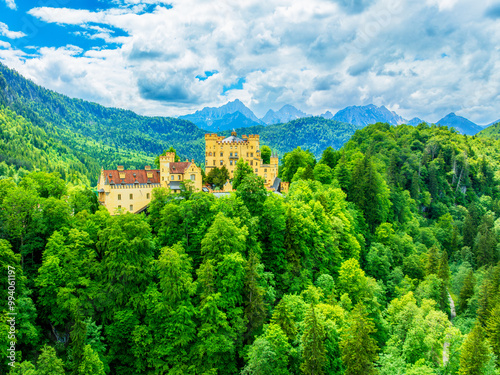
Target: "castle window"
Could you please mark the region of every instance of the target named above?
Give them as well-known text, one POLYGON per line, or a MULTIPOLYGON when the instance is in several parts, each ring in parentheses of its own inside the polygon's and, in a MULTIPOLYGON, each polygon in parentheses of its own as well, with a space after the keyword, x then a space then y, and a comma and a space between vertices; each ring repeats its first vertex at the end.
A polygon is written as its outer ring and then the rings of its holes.
POLYGON ((264 169, 264 172, 267 172, 267 169, 264 169))
POLYGON ((257 167, 255 170, 256 174, 258 171, 257 167))
POLYGON ((233 165, 233 160, 230 160, 230 165, 233 165))
POLYGON ((181 180, 181 175, 178 175, 178 180, 181 180))
POLYGON ((253 149, 253 146, 251 146, 251 149, 253 149))
POLYGON ((133 194, 130 194, 130 198, 132 201, 133 197, 133 194))
POLYGON ((118 208, 121 209, 121 205, 118 205, 118 208))
POLYGON ((223 165, 223 160, 220 160, 220 165, 223 165))
POLYGON ((116 199, 121 200, 121 194, 118 194, 118 198, 116 199))
POLYGON ((246 155, 248 158, 249 154, 248 151, 246 155))
POLYGON ((196 176, 195 174, 191 174, 190 177, 190 178, 193 182, 194 180, 195 182, 196 176))
POLYGON ((223 157, 223 152, 222 153, 221 151, 220 156, 223 157))
POLYGON ((133 205, 130 205, 130 211, 133 212, 133 205))
POLYGON ((264 178, 267 178, 267 174, 264 174, 264 178))
POLYGON ((253 153, 251 153, 250 156, 253 157, 253 153))
POLYGON ((146 198, 149 199, 150 199, 150 193, 147 193, 146 198))
POLYGON ((251 165, 253 165, 253 161, 251 159, 250 164, 251 165))
POLYGON ((239 153, 235 152, 235 157, 239 156, 238 155, 238 154, 239 153))
POLYGON ((214 159, 213 163, 214 167, 216 165, 216 161, 214 159))
POLYGON ((232 151, 230 154, 230 157, 234 156, 233 155, 232 151))
POLYGON ((164 179, 166 178, 162 177, 162 181, 166 180, 164 179))

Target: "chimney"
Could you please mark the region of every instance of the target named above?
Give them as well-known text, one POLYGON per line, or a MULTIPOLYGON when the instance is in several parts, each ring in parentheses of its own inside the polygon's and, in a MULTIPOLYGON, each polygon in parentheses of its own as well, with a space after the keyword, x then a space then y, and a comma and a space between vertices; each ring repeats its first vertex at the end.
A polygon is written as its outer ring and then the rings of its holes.
POLYGON ((194 159, 192 159, 191 162, 192 163, 194 164, 194 159))
POLYGON ((147 165, 146 167, 145 165, 145 170, 147 171, 151 170, 151 166, 147 165))
POLYGON ((122 165, 118 165, 117 168, 118 171, 123 171, 124 170, 124 166, 122 165))

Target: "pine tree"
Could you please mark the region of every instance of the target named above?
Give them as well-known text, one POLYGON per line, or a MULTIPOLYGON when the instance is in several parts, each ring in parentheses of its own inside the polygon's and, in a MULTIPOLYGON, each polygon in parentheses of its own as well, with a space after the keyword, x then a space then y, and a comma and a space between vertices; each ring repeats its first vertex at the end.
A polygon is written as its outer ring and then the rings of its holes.
POLYGON ((334 176, 337 180, 339 183, 339 185, 343 191, 347 193, 349 191, 350 183, 350 172, 345 159, 345 155, 346 154, 342 153, 342 156, 336 166, 334 172, 334 176))
POLYGON ((303 351, 302 355, 303 361, 300 367, 305 374, 316 375, 320 375, 324 374, 324 367, 327 360, 326 355, 325 344, 324 346, 325 335, 323 323, 319 320, 313 304, 311 304, 310 308, 305 317, 305 328, 304 333, 301 339, 303 347, 303 351))
POLYGON ((500 303, 497 303, 495 307, 491 312, 490 316, 486 323, 486 328, 489 340, 490 344, 491 342, 492 349, 497 358, 497 365, 500 365, 500 303))
POLYGON ((440 302, 440 306, 443 311, 449 307, 448 288, 450 275, 450 271, 448 261, 448 255, 445 249, 440 256, 438 272, 437 276, 443 281, 440 293, 441 295, 440 302))
POLYGON ((460 362, 459 375, 483 375, 483 369, 489 358, 489 350, 485 338, 484 330, 480 324, 476 322, 476 324, 465 340, 462 346, 460 358, 460 362))
POLYGON ((245 292, 246 296, 245 307, 245 316, 248 320, 247 329, 247 335, 251 336, 257 331, 259 330, 263 323, 265 318, 265 306, 263 297, 264 291, 259 284, 259 279, 260 277, 258 273, 259 260, 254 251, 251 251, 245 268, 246 272, 245 281, 245 292))
POLYGON ((429 249, 428 254, 427 263, 426 267, 426 271, 427 275, 433 274, 437 274, 439 270, 439 265, 441 257, 440 256, 438 248, 435 246, 433 246, 429 249))
POLYGON ((357 304, 351 315, 348 326, 342 334, 340 343, 342 354, 342 359, 345 370, 345 375, 369 375, 376 374, 374 363, 378 358, 377 352, 378 348, 376 340, 370 336, 377 331, 372 319, 368 317, 367 312, 362 304, 357 304))
POLYGON ((65 373, 62 359, 57 358, 56 354, 55 349, 49 346, 45 346, 42 351, 37 361, 37 366, 36 375, 64 375, 65 373))
POLYGON ((297 333, 297 328, 294 320, 295 316, 292 311, 288 308, 288 305, 285 299, 282 299, 275 308, 272 316, 271 323, 278 325, 287 336, 289 341, 294 341, 297 333))
POLYGON ((474 295, 474 286, 475 282, 474 273, 472 268, 467 275, 465 279, 462 287, 460 291, 458 305, 461 312, 465 312, 468 306, 470 298, 474 295))
POLYGON ((87 334, 87 326, 80 316, 77 316, 70 335, 71 339, 71 345, 72 367, 72 374, 77 375, 81 374, 79 369, 85 360, 85 342, 87 334))

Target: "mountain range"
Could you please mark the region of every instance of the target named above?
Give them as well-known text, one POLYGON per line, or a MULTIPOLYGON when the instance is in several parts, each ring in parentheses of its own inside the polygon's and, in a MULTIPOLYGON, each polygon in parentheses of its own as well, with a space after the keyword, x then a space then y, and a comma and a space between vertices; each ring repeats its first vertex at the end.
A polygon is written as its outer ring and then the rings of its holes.
MULTIPOLYGON (((260 119, 238 99, 219 107, 206 107, 192 114, 178 117, 193 122, 202 129, 215 132, 260 125, 268 125, 284 123, 302 118, 313 117, 291 105, 285 105, 278 111, 269 110, 264 117, 260 119)), ((363 127, 373 123, 381 122, 393 125, 405 124, 416 126, 426 121, 417 117, 407 120, 395 112, 388 109, 384 106, 368 105, 362 106, 349 106, 339 111, 334 115, 331 111, 327 111, 319 117, 344 123, 349 123, 359 127, 363 127)), ((473 135, 490 125, 482 126, 454 113, 450 113, 435 123, 444 126, 453 127, 462 134, 473 135)), ((497 123, 497 121, 489 125, 497 123)))

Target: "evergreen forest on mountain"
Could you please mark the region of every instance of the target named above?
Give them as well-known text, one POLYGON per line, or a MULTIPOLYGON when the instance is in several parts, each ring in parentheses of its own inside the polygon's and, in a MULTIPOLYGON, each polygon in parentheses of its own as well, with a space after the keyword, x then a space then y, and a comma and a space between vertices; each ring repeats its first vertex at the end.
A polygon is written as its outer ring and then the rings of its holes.
POLYGON ((363 128, 318 118, 308 118, 262 128, 262 142, 281 152, 279 178, 291 184, 288 194, 270 193, 244 162, 235 171, 236 191, 220 199, 208 193, 185 191, 180 196, 156 188, 147 214, 110 215, 98 202, 93 188, 101 166, 119 164, 141 167, 172 146, 182 158, 203 152, 203 132, 184 119, 150 118, 66 97, 38 87, 0 64, 0 260, 3 276, 0 280, 0 345, 2 349, 1 373, 31 375, 239 374, 434 375, 500 374, 500 141, 489 135, 467 136, 445 126, 372 124, 363 128), (15 311, 15 365, 10 367, 7 350, 11 345, 11 312, 15 311))

